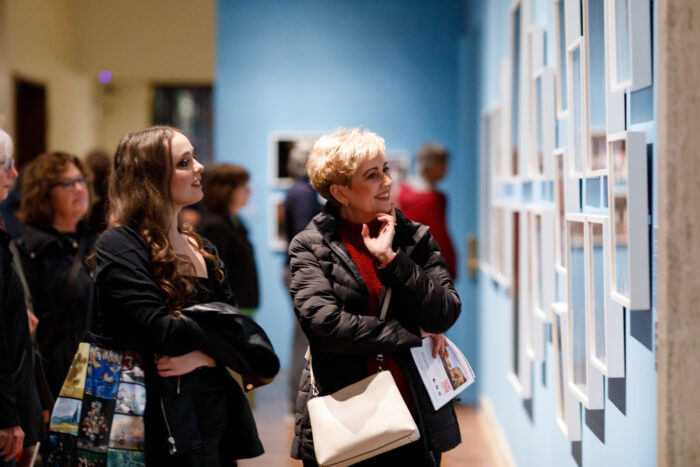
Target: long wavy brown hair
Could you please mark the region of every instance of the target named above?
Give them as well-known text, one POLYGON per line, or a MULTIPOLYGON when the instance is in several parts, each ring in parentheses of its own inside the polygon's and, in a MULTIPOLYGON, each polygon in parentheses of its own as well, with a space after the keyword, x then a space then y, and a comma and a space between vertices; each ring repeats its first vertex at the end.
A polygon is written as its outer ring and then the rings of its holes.
MULTIPOLYGON (((172 314, 179 315, 179 311, 187 302, 187 297, 195 293, 194 266, 188 257, 176 254, 168 238, 172 209, 172 200, 170 188, 173 169, 171 150, 171 140, 177 129, 166 126, 155 126, 123 136, 114 155, 114 166, 109 178, 109 197, 108 227, 128 226, 138 233, 148 245, 156 281, 166 297, 166 302, 172 314), (192 275, 183 274, 182 270, 191 271, 192 275)), ((215 265, 217 281, 222 282, 224 277, 215 256, 207 252, 202 246, 202 239, 178 218, 178 231, 193 241, 200 254, 215 265)))

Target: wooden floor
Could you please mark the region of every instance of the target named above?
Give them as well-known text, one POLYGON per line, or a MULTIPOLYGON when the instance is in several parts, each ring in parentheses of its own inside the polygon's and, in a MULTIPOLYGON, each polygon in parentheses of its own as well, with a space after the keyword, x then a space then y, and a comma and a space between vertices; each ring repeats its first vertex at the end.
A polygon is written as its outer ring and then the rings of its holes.
MULTIPOLYGON (((261 438, 266 452, 258 458, 240 461, 239 465, 245 467, 282 467, 301 466, 302 462, 292 459, 289 454, 293 430, 291 418, 285 415, 287 411, 287 379, 282 373, 273 383, 256 391, 256 403, 255 416, 261 438)), ((477 409, 469 407, 459 406, 457 411, 462 438, 462 443, 455 449, 443 454, 442 467, 483 466, 496 466, 495 456, 491 452, 477 409)))

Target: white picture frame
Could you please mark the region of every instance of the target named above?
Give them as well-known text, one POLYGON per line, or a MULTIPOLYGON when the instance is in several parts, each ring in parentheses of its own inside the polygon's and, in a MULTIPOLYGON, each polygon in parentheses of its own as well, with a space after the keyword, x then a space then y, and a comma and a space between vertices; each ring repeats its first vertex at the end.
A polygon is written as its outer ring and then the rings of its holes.
POLYGON ((498 129, 499 107, 494 107, 482 113, 480 132, 480 179, 479 183, 480 199, 479 222, 480 228, 479 253, 479 267, 486 274, 493 276, 492 244, 493 238, 491 216, 492 210, 493 184, 497 181, 495 163, 498 159, 499 127, 498 129))
POLYGON ((588 334, 591 353, 591 362, 604 376, 616 378, 625 377, 624 346, 624 312, 621 306, 612 300, 610 289, 611 259, 611 238, 609 230, 609 220, 608 216, 588 214, 586 226, 588 235, 586 240, 587 282, 589 286, 587 292, 588 319, 590 332, 588 334))
POLYGON ((289 175, 287 165, 289 154, 295 142, 304 139, 316 140, 326 132, 320 131, 315 131, 273 130, 268 135, 268 179, 270 186, 277 188, 285 189, 291 187, 293 180, 289 175))
POLYGON ((552 160, 549 156, 555 148, 556 140, 556 112, 554 100, 554 94, 550 91, 554 85, 554 70, 546 67, 541 67, 532 74, 530 93, 530 106, 531 112, 530 121, 532 127, 530 137, 531 142, 528 167, 530 179, 538 179, 553 180, 552 160))
POLYGON ((612 65, 611 60, 612 60, 611 45, 610 9, 608 6, 609 0, 604 0, 606 4, 604 9, 605 21, 605 81, 606 85, 605 108, 605 124, 607 134, 615 134, 626 130, 625 123, 626 108, 625 105, 625 90, 613 91, 611 79, 612 74, 611 69, 612 65))
POLYGON ((523 104, 523 90, 521 84, 523 75, 528 76, 527 72, 528 58, 523 51, 528 49, 525 46, 526 40, 525 27, 528 23, 524 18, 527 11, 524 0, 515 0, 511 5, 509 15, 510 32, 509 39, 510 48, 509 99, 510 108, 509 117, 509 145, 503 149, 509 153, 510 167, 510 175, 514 178, 519 178, 522 173, 526 173, 522 166, 521 141, 526 134, 523 130, 521 112, 525 108, 523 104))
POLYGON ((511 303, 510 330, 511 352, 511 360, 508 377, 516 392, 522 399, 528 399, 532 397, 532 374, 531 361, 528 355, 527 346, 531 338, 530 314, 527 310, 528 300, 527 295, 527 276, 528 272, 526 248, 527 244, 526 211, 521 207, 515 207, 510 210, 511 219, 509 237, 512 244, 510 251, 511 261, 510 270, 511 274, 509 292, 511 303))
POLYGON ((591 331, 588 308, 589 288, 589 278, 586 248, 588 241, 587 219, 585 214, 575 213, 570 213, 566 215, 567 227, 567 303, 569 320, 567 329, 571 350, 567 363, 567 387, 580 402, 587 408, 591 410, 604 408, 604 394, 603 375, 593 365, 590 358, 591 354, 589 335, 591 331))
POLYGON ((610 60, 611 69, 610 78, 612 92, 625 91, 634 91, 651 86, 652 82, 652 57, 650 0, 608 0, 607 4, 608 12, 608 20, 610 60))
POLYGON ((497 178, 502 181, 507 182, 515 180, 515 176, 513 170, 512 157, 510 149, 512 144, 512 133, 511 129, 512 125, 511 121, 512 107, 511 102, 512 98, 511 83, 511 59, 504 59, 500 61, 499 72, 500 102, 501 111, 500 122, 501 140, 499 156, 499 162, 497 166, 497 178))
POLYGON ((554 235, 555 251, 555 268, 556 272, 563 275, 567 273, 566 258, 566 212, 578 212, 580 208, 580 191, 578 179, 570 179, 568 176, 568 163, 569 159, 567 155, 568 147, 561 147, 554 150, 552 160, 554 178, 553 191, 555 208, 554 211, 554 217, 555 231, 554 235))
POLYGON ((607 152, 607 135, 605 127, 594 126, 596 127, 589 127, 588 138, 588 154, 586 166, 586 177, 588 178, 608 175, 607 152))
POLYGON ((585 67, 585 42, 581 36, 569 45, 567 52, 567 73, 568 81, 567 86, 569 109, 568 124, 569 146, 569 178, 585 178, 587 164, 588 130, 587 125, 588 121, 587 102, 587 71, 585 67))
POLYGON ((565 23, 566 47, 567 51, 571 44, 581 38, 583 33, 582 29, 581 6, 581 0, 565 0, 565 23))
POLYGON ((612 286, 612 298, 626 308, 633 310, 648 310, 650 306, 650 278, 649 255, 647 161, 646 137, 644 132, 624 132, 608 136, 608 206, 611 220, 612 286))
POLYGON ((277 252, 287 252, 288 244, 286 236, 284 213, 284 205, 285 193, 274 192, 270 194, 268 198, 268 246, 270 250, 277 252))
POLYGON ((530 320, 530 340, 527 347, 528 357, 533 361, 545 361, 545 325, 551 321, 551 305, 555 300, 555 281, 553 241, 554 228, 553 211, 550 207, 533 204, 527 208, 528 242, 527 254, 528 270, 527 280, 528 290, 528 305, 527 310, 531 313, 530 320))
POLYGON ((567 51, 566 20, 566 0, 554 0, 554 30, 555 44, 556 66, 555 81, 556 79, 556 115, 559 120, 568 116, 568 108, 567 101, 568 93, 567 89, 566 58, 567 51))
POLYGON ((570 349, 570 343, 568 339, 568 311, 567 304, 563 302, 554 302, 552 306, 552 336, 554 359, 556 411, 556 422, 567 441, 581 441, 581 414, 579 402, 568 389, 566 384, 568 376, 566 363, 569 357, 570 349))
POLYGON ((490 270, 492 278, 498 283, 504 287, 508 287, 510 274, 508 271, 508 249, 506 244, 508 240, 507 231, 508 233, 508 211, 504 205, 500 203, 494 202, 491 206, 491 214, 490 218, 491 224, 491 241, 490 245, 491 251, 491 261, 490 270))

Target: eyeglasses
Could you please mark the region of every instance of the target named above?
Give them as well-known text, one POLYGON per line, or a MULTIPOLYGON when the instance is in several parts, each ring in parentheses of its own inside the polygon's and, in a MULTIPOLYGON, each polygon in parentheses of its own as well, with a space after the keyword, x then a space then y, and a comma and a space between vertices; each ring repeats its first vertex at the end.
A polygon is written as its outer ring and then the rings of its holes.
POLYGON ((59 186, 65 190, 69 190, 74 187, 76 183, 84 186, 87 185, 87 180, 85 176, 80 176, 80 177, 69 179, 54 183, 50 185, 51 188, 59 186))
POLYGON ((7 157, 5 160, 0 162, 0 169, 4 170, 6 172, 10 172, 14 166, 15 164, 15 159, 12 157, 7 157))

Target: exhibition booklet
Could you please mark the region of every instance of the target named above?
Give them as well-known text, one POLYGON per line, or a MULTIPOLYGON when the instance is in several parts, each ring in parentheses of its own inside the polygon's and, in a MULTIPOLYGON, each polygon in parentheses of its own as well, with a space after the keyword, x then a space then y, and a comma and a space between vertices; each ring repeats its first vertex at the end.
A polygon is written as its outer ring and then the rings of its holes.
POLYGON ((447 343, 446 347, 447 357, 439 356, 433 359, 432 352, 432 340, 429 336, 422 339, 422 346, 411 348, 410 350, 422 380, 426 388, 434 408, 436 410, 443 406, 449 401, 454 398, 474 382, 475 377, 471 367, 462 353, 450 340, 446 338, 447 343))

